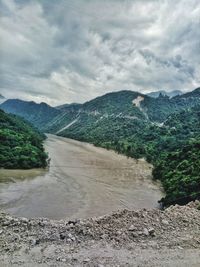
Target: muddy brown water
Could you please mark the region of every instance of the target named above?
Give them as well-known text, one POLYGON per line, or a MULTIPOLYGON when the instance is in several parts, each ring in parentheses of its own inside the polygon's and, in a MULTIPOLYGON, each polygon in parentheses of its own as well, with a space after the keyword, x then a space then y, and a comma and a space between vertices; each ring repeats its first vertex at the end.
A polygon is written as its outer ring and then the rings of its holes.
POLYGON ((49 170, 0 170, 0 209, 4 209, 11 214, 18 216, 29 217, 45 217, 53 219, 60 219, 65 218, 69 219, 78 218, 84 218, 103 215, 122 208, 135 209, 158 207, 157 202, 163 195, 160 185, 152 181, 152 166, 143 160, 137 161, 118 154, 112 151, 108 151, 104 149, 95 147, 90 144, 80 142, 73 140, 52 135, 49 135, 45 143, 45 147, 49 154, 51 161, 49 170))

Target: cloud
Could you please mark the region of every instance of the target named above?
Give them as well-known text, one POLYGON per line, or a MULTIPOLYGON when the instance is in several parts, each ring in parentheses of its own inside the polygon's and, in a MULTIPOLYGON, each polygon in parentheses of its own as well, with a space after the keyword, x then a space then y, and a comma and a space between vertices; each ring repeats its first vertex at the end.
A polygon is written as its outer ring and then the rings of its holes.
POLYGON ((0 26, 1 43, 0 48, 0 73, 1 93, 8 97, 17 97, 28 100, 45 101, 53 105, 72 102, 83 102, 92 98, 110 91, 116 91, 126 89, 147 92, 160 89, 171 90, 177 89, 192 90, 200 84, 200 63, 199 59, 200 41, 200 4, 198 0, 181 0, 177 1, 169 0, 162 1, 156 0, 135 0, 131 1, 113 0, 79 0, 75 1, 65 0, 54 1, 42 0, 0 0, 0 7, 2 11, 0 26))

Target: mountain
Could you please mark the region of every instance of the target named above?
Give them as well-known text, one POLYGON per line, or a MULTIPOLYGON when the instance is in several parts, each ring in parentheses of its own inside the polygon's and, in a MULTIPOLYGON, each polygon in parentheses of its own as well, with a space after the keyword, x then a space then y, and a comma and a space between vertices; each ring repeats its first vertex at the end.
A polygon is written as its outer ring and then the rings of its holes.
POLYGON ((35 126, 41 130, 45 129, 45 125, 50 121, 54 119, 57 115, 61 113, 62 112, 50 106, 45 103, 42 103, 38 104, 32 101, 28 102, 17 99, 10 99, 1 104, 0 107, 3 110, 8 113, 11 113, 22 117, 33 124, 35 126))
POLYGON ((77 108, 75 107, 79 107, 82 105, 78 103, 72 103, 70 104, 65 104, 58 106, 55 107, 56 109, 64 111, 64 110, 69 108, 69 107, 73 108, 71 107, 77 108))
POLYGON ((14 115, 4 113, 4 111, 0 110, 0 140, 1 138, 0 147, 0 168, 19 169, 17 168, 24 169, 43 167, 47 167, 47 155, 44 151, 43 144, 42 144, 45 137, 44 135, 40 133, 33 127, 27 122, 20 118, 14 115))
POLYGON ((121 91, 119 92, 109 93, 105 95, 96 98, 83 104, 66 106, 64 109, 64 114, 55 118, 52 122, 46 126, 46 131, 53 133, 63 133, 67 130, 75 127, 77 130, 83 128, 84 132, 88 126, 95 127, 95 123, 99 120, 107 118, 113 119, 114 117, 127 119, 131 120, 138 119, 146 120, 146 116, 145 112, 140 109, 140 103, 146 96, 136 92, 130 91, 121 91))
POLYGON ((160 90, 158 91, 154 91, 146 94, 148 95, 148 96, 156 98, 159 97, 160 93, 161 94, 165 96, 169 96, 170 98, 178 95, 182 95, 184 93, 180 90, 175 90, 168 92, 164 90, 160 90))
POLYGON ((86 132, 89 128, 94 127, 95 129, 97 123, 101 120, 110 120, 111 122, 115 119, 134 120, 138 120, 159 123, 163 123, 167 118, 171 114, 185 109, 190 108, 196 104, 200 103, 199 92, 198 88, 192 92, 176 96, 171 98, 165 95, 160 94, 157 98, 155 98, 136 92, 126 90, 122 91, 109 93, 82 104, 65 104, 54 108, 44 103, 37 104, 34 102, 30 102, 14 99, 6 101, 0 106, 4 111, 18 115, 23 117, 32 123, 42 131, 65 135, 67 136, 70 131, 70 137, 74 137, 71 135, 74 128, 77 134, 78 130, 86 132))
MULTIPOLYGON (((64 106, 62 115, 57 117, 46 126, 46 131, 72 137, 74 139, 73 132, 74 132, 76 136, 81 135, 82 140, 89 129, 95 130, 98 125, 109 123, 113 123, 116 121, 124 120, 132 123, 134 121, 146 122, 162 123, 167 119, 170 114, 189 108, 199 103, 200 103, 200 99, 195 92, 195 96, 187 93, 187 94, 170 98, 167 96, 160 94, 159 97, 155 98, 136 92, 130 91, 120 91, 107 94, 96 98, 83 104, 75 104, 64 106)), ((120 128, 120 121, 119 126, 120 128)))
POLYGON ((178 98, 185 98, 183 99, 192 98, 196 98, 196 99, 200 98, 200 87, 198 88, 197 88, 194 90, 184 94, 178 98))
POLYGON ((43 103, 39 104, 17 100, 8 100, 0 106, 10 112, 18 114, 32 122, 43 131, 49 132, 66 137, 92 143, 98 146, 117 151, 130 157, 139 158, 144 158, 155 166, 153 173, 155 179, 161 180, 167 196, 161 200, 165 206, 175 203, 183 204, 198 197, 199 187, 199 155, 200 123, 200 87, 190 92, 172 97, 161 94, 156 98, 136 92, 126 90, 122 91, 109 93, 82 104, 72 104, 54 108, 43 103))
POLYGON ((6 99, 1 93, 0 95, 0 104, 1 104, 6 101, 6 99))
MULTIPOLYGON (((71 120, 68 120, 66 125, 59 130, 55 129, 58 135, 92 143, 98 146, 113 150, 131 157, 138 158, 144 158, 155 166, 153 174, 155 179, 160 179, 165 189, 166 195, 161 201, 164 206, 176 203, 184 204, 199 197, 200 171, 199 153, 200 131, 200 105, 199 88, 192 92, 171 98, 160 94, 158 98, 154 98, 134 92, 124 91, 107 94, 85 103, 78 109, 70 114, 71 120)), ((52 125, 51 131, 55 132, 54 125, 52 125)))

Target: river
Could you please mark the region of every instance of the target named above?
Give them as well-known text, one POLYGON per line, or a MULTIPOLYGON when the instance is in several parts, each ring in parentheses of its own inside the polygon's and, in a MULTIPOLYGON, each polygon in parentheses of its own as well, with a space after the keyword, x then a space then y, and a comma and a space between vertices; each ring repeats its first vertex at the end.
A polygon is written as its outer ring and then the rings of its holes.
POLYGON ((48 134, 48 138, 45 142, 45 148, 51 159, 50 167, 48 171, 40 170, 0 170, 0 208, 13 215, 27 217, 45 217, 53 219, 64 219, 85 218, 93 216, 100 216, 119 209, 125 208, 129 209, 150 208, 157 206, 157 202, 163 195, 160 185, 152 181, 152 166, 143 160, 137 161, 114 152, 99 148, 89 144, 48 134))

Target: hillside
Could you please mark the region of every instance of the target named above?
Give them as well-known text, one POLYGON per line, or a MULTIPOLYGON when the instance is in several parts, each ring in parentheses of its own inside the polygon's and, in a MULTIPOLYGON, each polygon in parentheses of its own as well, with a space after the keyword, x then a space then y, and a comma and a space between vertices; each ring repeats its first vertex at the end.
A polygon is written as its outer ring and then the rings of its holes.
POLYGON ((54 119, 57 115, 61 113, 60 111, 50 106, 45 103, 42 103, 38 104, 32 101, 28 102, 29 101, 24 101, 17 99, 10 99, 1 104, 0 107, 1 109, 8 113, 11 113, 22 117, 33 124, 33 125, 41 130, 43 130, 48 122, 54 119))
POLYGON ((79 128, 83 128, 83 132, 85 127, 87 128, 93 125, 100 120, 106 118, 122 118, 132 120, 138 119, 144 121, 163 123, 170 114, 189 108, 200 103, 200 97, 199 88, 191 92, 171 98, 165 95, 160 95, 156 98, 141 94, 137 92, 129 91, 122 91, 110 93, 96 98, 83 104, 67 104, 60 106, 54 108, 44 103, 36 104, 37 103, 13 99, 5 101, 0 107, 6 112, 15 114, 23 117, 32 123, 41 130, 44 131, 54 133, 61 133, 65 136, 64 130, 74 127, 79 128))
POLYGON ((159 97, 155 98, 132 91, 122 91, 110 93, 96 98, 81 105, 74 104, 65 106, 63 108, 65 115, 59 116, 54 120, 49 123, 46 127, 46 131, 53 133, 59 132, 64 136, 68 134, 68 130, 70 129, 70 137, 74 128, 75 135, 77 135, 77 131, 87 132, 89 127, 95 128, 97 123, 101 120, 107 119, 111 121, 115 119, 120 118, 131 121, 132 120, 140 120, 142 121, 162 123, 172 114, 192 107, 197 104, 200 104, 200 95, 197 89, 192 92, 171 98, 165 95, 159 95, 159 97))
POLYGON ((161 125, 136 118, 131 118, 117 116, 115 117, 104 117, 98 120, 94 117, 93 119, 87 114, 81 116, 78 121, 63 131, 60 135, 92 143, 98 146, 104 147, 108 149, 113 149, 118 152, 134 158, 139 158, 143 157, 156 166, 154 173, 154 177, 162 181, 167 194, 165 199, 162 199, 163 204, 168 205, 172 203, 186 203, 191 200, 199 197, 200 188, 196 184, 200 184, 199 177, 199 159, 200 157, 198 148, 200 132, 200 104, 190 109, 174 113, 161 125), (188 154, 182 157, 180 155, 185 154, 185 147, 188 147, 188 154), (180 164, 182 169, 174 168, 180 164), (175 158, 173 155, 178 153, 181 154, 175 158), (186 171, 190 165, 190 171, 186 171), (187 179, 187 183, 183 182, 187 179))
POLYGON ((6 114, 4 111, 0 110, 0 141, 1 139, 0 146, 0 168, 18 169, 19 168, 25 169, 41 167, 46 167, 47 163, 47 155, 44 151, 43 144, 42 144, 45 137, 44 135, 40 133, 28 123, 23 120, 15 115, 6 114))
POLYGON ((199 87, 194 90, 190 92, 184 94, 179 97, 180 98, 186 99, 191 98, 200 98, 200 87, 199 87))
POLYGON ((131 91, 123 91, 110 93, 96 98, 83 104, 78 104, 64 105, 58 108, 54 108, 44 104, 37 104, 30 102, 22 102, 22 109, 19 100, 10 100, 1 105, 4 109, 8 109, 12 112, 19 114, 23 110, 23 116, 27 118, 42 130, 48 132, 78 140, 88 142, 109 149, 113 149, 118 152, 134 158, 145 158, 155 166, 154 177, 162 181, 167 194, 166 198, 162 199, 162 203, 167 206, 172 203, 185 203, 199 197, 198 176, 199 169, 198 166, 199 154, 195 147, 198 147, 200 132, 200 87, 189 93, 176 96, 171 98, 161 94, 156 98, 131 91), (190 147, 186 158, 180 156, 186 147, 190 147), (189 165, 195 171, 188 174, 187 169, 189 165), (181 165, 184 169, 174 168, 177 166, 181 165), (170 164, 170 161, 174 161, 174 166, 170 164), (174 158, 174 153, 179 156, 174 158), (12 103, 15 104, 13 109, 12 103), (173 170, 167 167, 170 166, 173 170))

